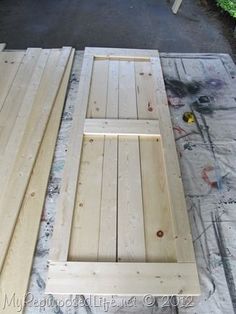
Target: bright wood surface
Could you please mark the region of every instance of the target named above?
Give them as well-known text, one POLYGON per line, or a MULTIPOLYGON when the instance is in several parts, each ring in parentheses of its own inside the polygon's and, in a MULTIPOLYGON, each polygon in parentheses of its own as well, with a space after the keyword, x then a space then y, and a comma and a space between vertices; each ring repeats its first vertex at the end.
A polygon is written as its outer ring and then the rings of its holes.
POLYGON ((183 0, 175 0, 175 1, 172 7, 172 11, 174 14, 178 14, 177 13, 181 5, 182 1, 183 0))
MULTIPOLYGON (((135 290, 140 278, 133 279, 132 270, 143 262, 144 272, 150 267, 163 272, 166 285, 163 291, 159 285, 150 289, 154 295, 171 294, 179 294, 194 295, 198 293, 198 280, 196 274, 194 254, 181 177, 158 51, 135 50, 100 48, 86 48, 78 98, 71 139, 71 145, 66 162, 61 195, 59 199, 58 214, 56 220, 50 265, 64 265, 57 262, 74 261, 71 272, 64 269, 65 275, 59 284, 62 293, 108 293, 109 287, 112 293, 127 294, 131 291, 147 294, 150 277, 143 277, 140 289, 135 290), (83 282, 81 276, 89 277, 85 266, 98 268, 101 275, 100 280, 104 279, 105 286, 98 284, 96 275, 89 278, 87 288, 85 282, 77 285, 66 276, 75 276, 79 266, 83 267, 78 278, 83 282), (180 282, 174 280, 178 265, 182 276, 185 269, 182 265, 186 266, 186 287, 180 282), (111 262, 112 272, 105 274, 104 262, 111 262), (126 277, 130 279, 131 285, 122 284, 126 281, 126 277), (169 268, 173 270, 170 276, 166 273, 169 268), (121 270, 119 281, 116 272, 121 270), (90 262, 101 262, 96 264, 90 262)), ((55 267, 54 279, 50 292, 58 293, 56 281, 56 274, 59 269, 55 267)))
POLYGON ((4 50, 6 46, 6 44, 4 43, 0 43, 0 52, 4 50))
POLYGON ((46 293, 60 294, 111 295, 143 296, 149 294, 154 296, 169 295, 199 295, 198 277, 195 263, 135 263, 89 262, 68 262, 66 263, 51 263, 49 271, 49 277, 46 289, 46 293))
POLYGON ((160 135, 159 125, 158 121, 152 120, 142 120, 120 119, 86 119, 85 121, 84 134, 89 135, 95 134, 100 135, 134 135, 139 136, 143 135, 144 136, 156 136, 160 135))
POLYGON ((2 108, 10 89, 18 70, 25 53, 23 52, 6 52, 4 51, 0 53, 0 74, 1 72, 0 79, 0 87, 1 85, 0 94, 0 113, 2 109, 2 108))
MULTIPOLYGON (((104 136, 104 148, 103 171, 100 217, 99 242, 98 261, 106 261, 115 262, 117 258, 117 193, 117 188, 118 184, 117 179, 117 175, 118 171, 117 167, 118 151, 118 141, 116 136, 104 136)), ((118 118, 118 113, 119 97, 118 93, 119 75, 119 61, 109 61, 108 73, 107 92, 106 117, 108 119, 118 118)))
MULTIPOLYGON (((80 173, 78 179, 78 186, 72 227, 69 257, 73 260, 88 260, 97 261, 99 252, 100 225, 101 197, 102 192, 103 172, 104 140, 104 136, 86 136, 84 139, 81 163, 80 168, 80 173), (91 183, 91 177, 95 178, 91 183)), ((94 63, 93 67, 92 78, 88 103, 87 118, 98 118, 106 116, 106 108, 107 86, 108 77, 108 63, 106 60, 102 60, 94 63)))
POLYGON ((179 164, 172 127, 164 83, 160 61, 159 59, 153 58, 151 61, 156 97, 158 101, 158 107, 160 127, 165 169, 169 193, 169 197, 171 216, 171 222, 173 233, 173 239, 175 243, 177 259, 178 262, 194 262, 195 260, 191 234, 187 211, 183 187, 179 164))
POLYGON ((85 50, 85 54, 88 55, 93 56, 96 58, 103 58, 107 59, 111 58, 113 59, 115 58, 119 60, 119 58, 126 60, 128 60, 126 58, 132 59, 145 60, 151 57, 156 57, 157 51, 157 50, 136 49, 107 48, 95 47, 86 47, 85 50))
MULTIPOLYGON (((2 267, 21 206, 26 188, 35 162, 40 144, 41 143, 54 102, 71 52, 71 48, 63 48, 58 59, 54 55, 53 49, 51 61, 46 64, 44 73, 35 97, 34 100, 33 109, 27 121, 27 125, 19 148, 14 162, 8 167, 9 171, 6 176, 6 181, 1 186, 0 211, 0 270, 2 267)), ((15 136, 15 132, 12 130, 12 136, 15 136)), ((14 128, 18 128, 18 124, 15 124, 14 128)))
MULTIPOLYGON (((133 136, 131 140, 125 136, 119 136, 118 157, 118 193, 117 197, 118 201, 118 224, 117 247, 117 251, 118 261, 126 262, 127 261, 145 261, 146 256, 145 249, 143 214, 142 189, 140 166, 139 141, 138 136, 133 136)), ((124 119, 137 119, 137 112, 136 95, 135 80, 134 61, 120 61, 119 72, 119 118, 124 119)))
MULTIPOLYGON (((71 55, 56 99, 54 105, 34 167, 24 198, 20 211, 16 226, 9 246, 8 251, 2 271, 0 275, 0 299, 4 300, 5 296, 15 295, 18 300, 23 300, 26 294, 37 238, 44 202, 47 186, 49 176, 59 127, 67 89, 68 82, 74 56, 74 50, 71 55)), ((4 314, 22 313, 23 309, 20 311, 13 303, 4 310, 4 314)))
POLYGON ((82 150, 83 136, 84 122, 87 110, 87 104, 89 96, 89 91, 93 62, 93 57, 85 55, 81 72, 79 89, 78 92, 78 104, 75 108, 73 119, 73 124, 65 166, 63 174, 62 185, 60 191, 60 195, 57 206, 57 212, 53 236, 52 243, 52 247, 50 251, 50 259, 55 260, 66 261, 68 256, 70 241, 72 220, 74 212, 75 197, 77 186, 77 180, 80 163, 81 151, 82 150))
MULTIPOLYGON (((26 130, 28 121, 34 107, 34 100, 38 91, 39 86, 43 75, 45 66, 48 60, 50 50, 41 50, 40 56, 39 56, 33 73, 29 84, 25 93, 24 98, 17 114, 13 128, 10 130, 9 137, 8 141, 6 145, 2 147, 3 152, 0 158, 0 185, 2 186, 6 184, 11 172, 17 157, 18 152, 26 130)), ((59 50, 55 54, 51 55, 51 60, 56 61, 60 53, 59 50)), ((51 65, 55 67, 55 63, 51 65)))
POLYGON ((6 97, 1 109, 0 116, 0 125, 1 129, 0 138, 0 156, 3 154, 12 130, 15 124, 15 121, 22 103, 31 79, 38 59, 41 53, 42 49, 40 48, 28 48, 26 53, 21 63, 16 76, 11 86, 11 88, 6 97))

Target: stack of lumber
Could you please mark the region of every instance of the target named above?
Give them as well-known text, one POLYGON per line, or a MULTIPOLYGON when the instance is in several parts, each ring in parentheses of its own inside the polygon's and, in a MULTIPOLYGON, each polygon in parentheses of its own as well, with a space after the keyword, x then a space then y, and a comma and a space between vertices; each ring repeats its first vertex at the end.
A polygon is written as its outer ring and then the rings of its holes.
MULTIPOLYGON (((0 51, 0 299, 4 300, 7 296, 10 300, 14 294, 19 301, 24 299, 27 289, 38 232, 51 165, 67 89, 74 54, 74 50, 69 47, 64 47, 60 49, 52 49, 30 48, 25 51, 0 51)), ((13 306, 5 308, 4 313, 13 313, 19 310, 13 306)))

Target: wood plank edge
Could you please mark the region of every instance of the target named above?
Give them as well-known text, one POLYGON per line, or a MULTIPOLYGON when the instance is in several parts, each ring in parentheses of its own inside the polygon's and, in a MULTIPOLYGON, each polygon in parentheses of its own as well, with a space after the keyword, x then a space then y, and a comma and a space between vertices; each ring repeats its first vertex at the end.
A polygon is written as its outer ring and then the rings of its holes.
POLYGON ((123 119, 96 119, 85 119, 84 134, 89 135, 87 134, 108 135, 125 135, 130 136, 128 135, 143 136, 160 136, 160 131, 159 124, 158 120, 145 120, 123 119))
POLYGON ((69 143, 70 143, 66 159, 62 177, 62 183, 59 197, 57 201, 57 210, 52 240, 52 246, 50 250, 50 259, 54 260, 55 259, 62 261, 66 261, 68 256, 69 245, 71 233, 71 223, 73 218, 75 195, 76 195, 78 170, 80 165, 81 152, 83 140, 84 121, 87 110, 87 103, 89 95, 89 91, 93 66, 93 57, 89 55, 84 54, 83 64, 80 75, 80 82, 78 91, 77 106, 75 106, 71 131, 69 139, 69 143), (61 239, 63 234, 63 244, 61 239), (66 216, 64 212, 64 211, 66 211, 66 216), (79 132, 78 129, 78 124, 79 126, 79 132))
POLYGON ((132 263, 86 262, 50 262, 48 278, 45 294, 88 294, 111 295, 142 295, 151 294, 154 296, 173 295, 196 296, 200 295, 200 289, 196 263, 132 263))
POLYGON ((4 50, 6 46, 6 43, 0 43, 0 52, 4 50))
POLYGON ((177 14, 178 11, 182 2, 182 0, 175 0, 175 1, 172 7, 172 12, 175 14, 177 14))
POLYGON ((158 54, 158 50, 153 49, 153 50, 138 49, 116 48, 95 47, 85 47, 84 51, 86 55, 89 55, 100 58, 114 57, 119 58, 128 58, 126 57, 133 58, 137 58, 146 59, 146 60, 151 57, 156 57, 158 54))

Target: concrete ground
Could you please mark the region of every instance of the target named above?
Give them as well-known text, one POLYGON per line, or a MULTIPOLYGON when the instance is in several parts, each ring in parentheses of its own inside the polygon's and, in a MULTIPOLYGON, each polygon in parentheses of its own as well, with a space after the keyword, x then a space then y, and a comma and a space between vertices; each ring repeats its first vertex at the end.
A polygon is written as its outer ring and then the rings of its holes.
POLYGON ((158 49, 163 52, 224 52, 233 54, 230 43, 225 35, 225 30, 223 22, 210 15, 204 7, 197 0, 184 0, 177 17, 171 13, 171 6, 174 1, 160 0, 61 0, 0 0, 0 42, 6 42, 9 49, 20 49, 34 46, 47 47, 60 47, 64 45, 69 45, 81 50, 86 46, 98 46, 132 48, 149 48, 158 49))

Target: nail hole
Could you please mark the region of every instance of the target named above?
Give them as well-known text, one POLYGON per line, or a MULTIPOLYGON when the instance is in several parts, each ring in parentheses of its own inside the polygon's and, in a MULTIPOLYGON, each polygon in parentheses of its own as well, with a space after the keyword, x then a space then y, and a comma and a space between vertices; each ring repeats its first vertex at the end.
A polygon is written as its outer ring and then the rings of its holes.
POLYGON ((157 231, 156 235, 158 236, 156 237, 163 237, 164 236, 164 232, 162 230, 158 230, 160 231, 157 231))

